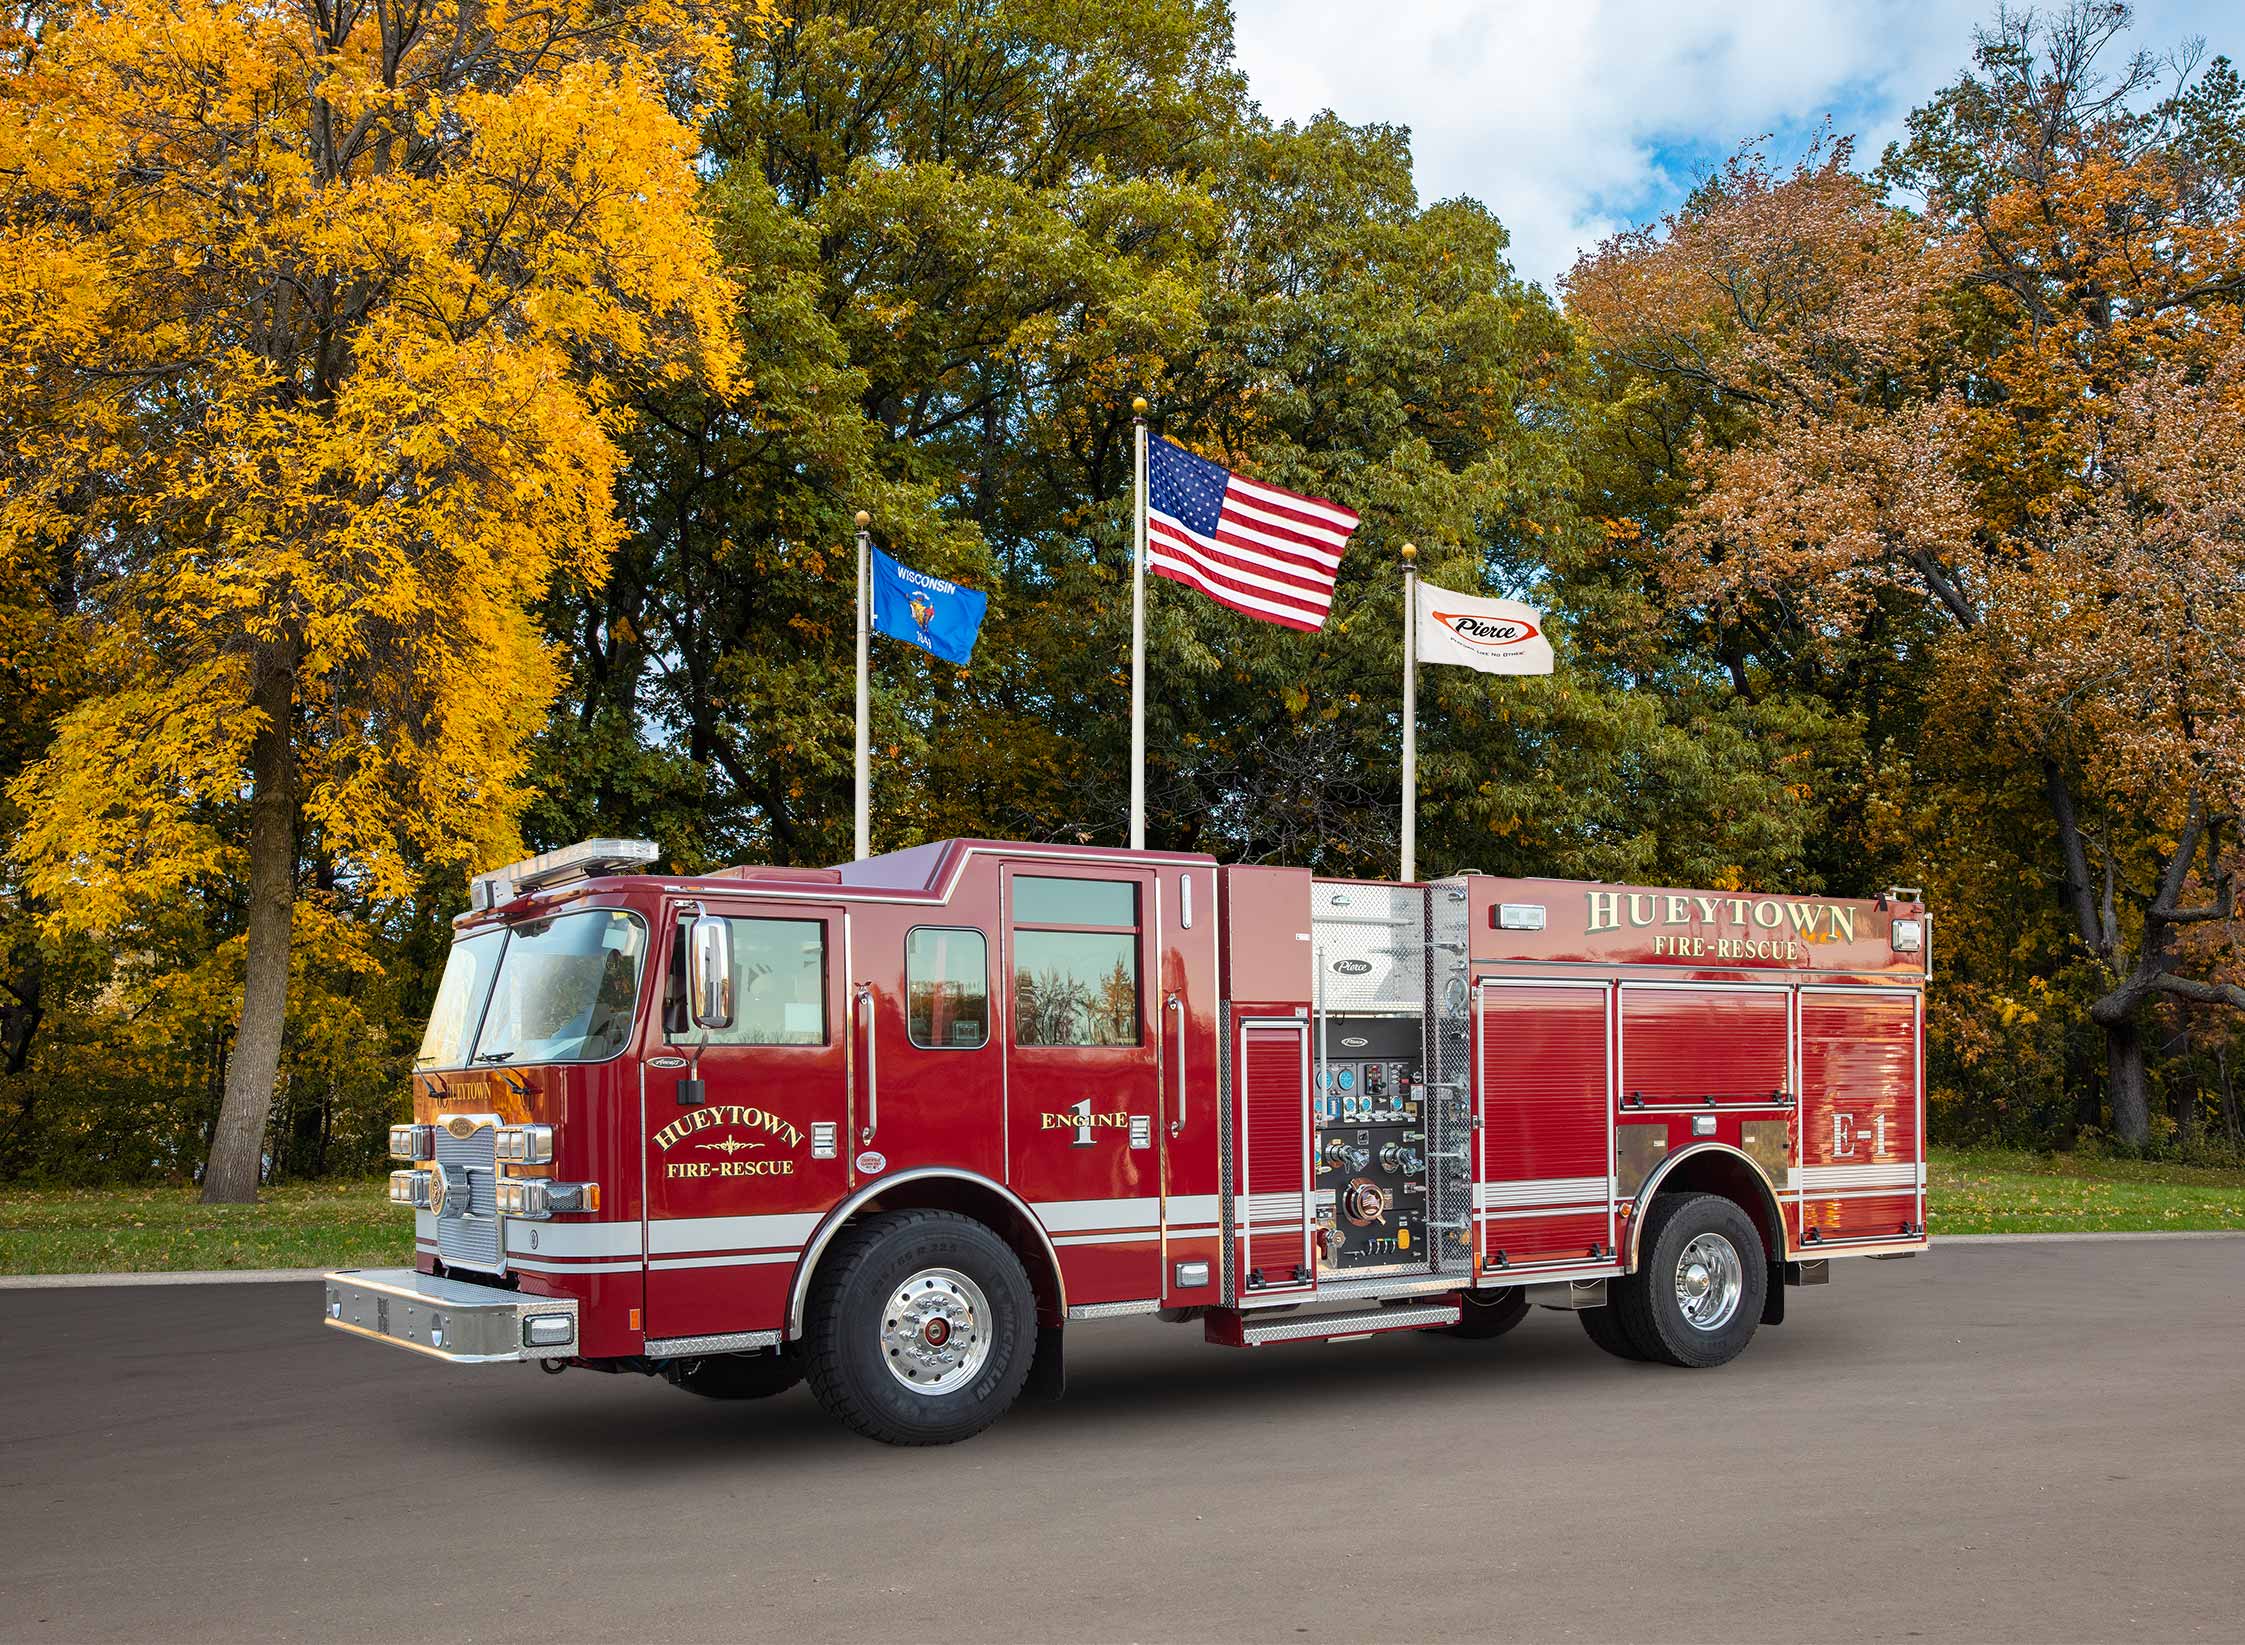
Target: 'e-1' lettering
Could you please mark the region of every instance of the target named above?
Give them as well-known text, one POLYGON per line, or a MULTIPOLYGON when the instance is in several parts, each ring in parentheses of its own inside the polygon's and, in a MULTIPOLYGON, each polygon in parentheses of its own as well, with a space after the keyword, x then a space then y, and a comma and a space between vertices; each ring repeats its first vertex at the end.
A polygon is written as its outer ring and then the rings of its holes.
MULTIPOLYGON (((1833 1117, 1833 1140, 1832 1151, 1835 1158, 1852 1157, 1860 1134, 1859 1123, 1854 1116, 1837 1112, 1833 1117)), ((1882 1112, 1872 1116, 1873 1135, 1871 1152, 1874 1157, 1886 1154, 1888 1116, 1882 1112)))

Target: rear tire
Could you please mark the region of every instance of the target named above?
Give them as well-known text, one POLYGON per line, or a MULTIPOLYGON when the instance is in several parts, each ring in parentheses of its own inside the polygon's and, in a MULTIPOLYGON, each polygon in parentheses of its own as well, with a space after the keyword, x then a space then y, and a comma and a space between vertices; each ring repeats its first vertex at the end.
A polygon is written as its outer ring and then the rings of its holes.
MULTIPOLYGON (((1577 1316, 1586 1334, 1594 1344, 1608 1353, 1625 1360, 1640 1362, 1652 1357, 1638 1345, 1629 1333, 1619 1308, 1610 1304, 1599 1308, 1579 1310, 1577 1316)), ((1609 1293, 1624 1281, 1609 1280, 1609 1293)))
POLYGON ((1725 1364, 1745 1348, 1759 1324, 1767 1293, 1768 1259, 1755 1224, 1737 1204, 1716 1194, 1656 1198, 1642 1237, 1643 1258, 1637 1273, 1617 1283, 1614 1308, 1628 1337, 1651 1358, 1689 1369, 1725 1364))
POLYGON ((702 1397, 723 1400, 765 1399, 788 1391, 805 1379, 806 1371, 800 1354, 790 1351, 749 1354, 715 1355, 698 1359, 668 1362, 661 1373, 672 1385, 702 1397))
POLYGON ((989 1426, 1015 1402, 1030 1372, 1037 1338, 1035 1297, 1022 1263, 1002 1238, 982 1223, 947 1211, 900 1211, 875 1216, 845 1232, 821 1266, 814 1286, 806 1336, 808 1375, 814 1393, 826 1410, 858 1433, 895 1445, 933 1445, 963 1440, 989 1426))
POLYGON ((1487 1340, 1502 1336, 1516 1327, 1527 1316, 1530 1306, 1524 1288, 1517 1286, 1494 1290, 1460 1292, 1461 1313, 1457 1323, 1439 1329, 1452 1336, 1470 1340, 1487 1340))

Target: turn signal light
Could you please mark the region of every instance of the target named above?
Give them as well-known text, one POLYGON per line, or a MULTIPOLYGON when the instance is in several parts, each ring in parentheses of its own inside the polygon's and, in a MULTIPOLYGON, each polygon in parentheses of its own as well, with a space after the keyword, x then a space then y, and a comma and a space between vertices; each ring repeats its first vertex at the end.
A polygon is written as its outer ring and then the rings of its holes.
POLYGON ((597 1211, 599 1207, 599 1185, 588 1183, 558 1183, 545 1180, 501 1177, 496 1184, 496 1204, 500 1215, 532 1220, 542 1220, 556 1213, 581 1213, 597 1211))
POLYGON ((389 1177, 389 1199, 394 1203, 412 1206, 418 1209, 428 1208, 430 1172, 417 1170, 393 1171, 389 1177))

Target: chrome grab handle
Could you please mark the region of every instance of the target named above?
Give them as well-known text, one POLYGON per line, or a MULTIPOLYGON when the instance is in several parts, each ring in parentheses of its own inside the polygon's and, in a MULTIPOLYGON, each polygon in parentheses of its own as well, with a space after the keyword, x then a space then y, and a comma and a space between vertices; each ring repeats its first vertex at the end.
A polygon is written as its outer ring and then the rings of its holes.
POLYGON ((1177 1115, 1169 1124, 1169 1134, 1173 1139, 1181 1135, 1185 1127, 1187 1115, 1187 1088, 1185 1006, 1179 994, 1172 991, 1167 997, 1166 1006, 1176 1014, 1177 1042, 1177 1115))
POLYGON ((872 1143, 878 1127, 878 1109, 876 1055, 876 1027, 874 1005, 874 990, 872 984, 860 983, 856 990, 856 1003, 863 1006, 866 1061, 867 1122, 860 1132, 861 1145, 872 1143))
POLYGON ((1175 1012, 1177 1035, 1177 1114, 1170 1124, 1170 1134, 1173 1139, 1183 1134, 1188 1118, 1188 1084, 1186 1038, 1186 1008, 1180 994, 1173 992, 1167 996, 1167 1005, 1175 1012))

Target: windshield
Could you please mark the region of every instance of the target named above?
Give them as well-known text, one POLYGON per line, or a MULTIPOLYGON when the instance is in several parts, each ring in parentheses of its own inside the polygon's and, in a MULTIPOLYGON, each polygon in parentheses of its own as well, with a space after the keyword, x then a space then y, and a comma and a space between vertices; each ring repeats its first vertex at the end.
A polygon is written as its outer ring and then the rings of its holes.
POLYGON ((419 1068, 449 1068, 465 1066, 507 935, 503 930, 488 930, 456 943, 451 950, 415 1065, 419 1068))
POLYGON ((517 925, 504 932, 485 932, 454 945, 417 1067, 457 1067, 475 1063, 531 1063, 602 1060, 622 1050, 630 1032, 646 944, 645 929, 638 917, 617 911, 585 911, 517 925))

